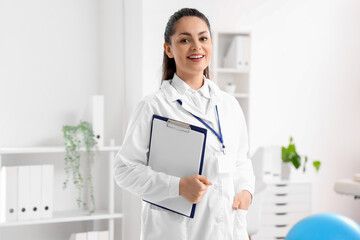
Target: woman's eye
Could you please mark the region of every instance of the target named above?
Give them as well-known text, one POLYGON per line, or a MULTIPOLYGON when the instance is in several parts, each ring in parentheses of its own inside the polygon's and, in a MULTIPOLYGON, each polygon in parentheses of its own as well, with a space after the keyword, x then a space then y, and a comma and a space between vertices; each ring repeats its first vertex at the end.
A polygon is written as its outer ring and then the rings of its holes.
POLYGON ((182 43, 188 43, 190 41, 187 39, 183 39, 179 41, 182 43))
POLYGON ((203 37, 199 39, 202 41, 207 41, 209 39, 207 37, 203 37))

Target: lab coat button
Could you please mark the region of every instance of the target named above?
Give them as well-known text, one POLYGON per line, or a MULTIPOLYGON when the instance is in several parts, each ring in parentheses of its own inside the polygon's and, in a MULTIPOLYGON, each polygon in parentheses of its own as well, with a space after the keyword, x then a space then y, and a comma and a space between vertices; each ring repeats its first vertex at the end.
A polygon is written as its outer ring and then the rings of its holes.
POLYGON ((222 188, 220 184, 215 184, 214 187, 214 191, 217 192, 221 192, 222 188))

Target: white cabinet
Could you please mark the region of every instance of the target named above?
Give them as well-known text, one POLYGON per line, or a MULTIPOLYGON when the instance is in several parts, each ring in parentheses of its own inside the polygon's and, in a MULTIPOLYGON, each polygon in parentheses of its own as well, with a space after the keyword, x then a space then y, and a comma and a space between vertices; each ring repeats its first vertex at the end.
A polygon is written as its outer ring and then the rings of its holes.
MULTIPOLYGON (((17 233, 28 232, 32 235, 28 239, 49 239, 48 236, 43 236, 43 232, 50 229, 63 229, 67 228, 74 232, 80 232, 85 229, 77 229, 74 227, 76 222, 90 222, 90 228, 94 227, 98 221, 107 221, 102 223, 109 232, 109 240, 114 240, 115 219, 123 219, 123 214, 115 211, 115 185, 113 175, 113 164, 114 156, 120 148, 119 146, 111 146, 107 147, 100 147, 97 159, 94 164, 93 172, 97 173, 101 177, 94 179, 96 207, 95 214, 89 215, 89 210, 79 210, 76 208, 69 209, 69 203, 75 202, 77 192, 70 189, 62 190, 62 183, 64 179, 63 163, 66 150, 62 147, 41 147, 19 148, 0 148, 0 167, 5 166, 40 165, 45 163, 54 165, 55 170, 54 183, 54 211, 52 217, 47 219, 40 219, 5 222, 0 222, 0 240, 20 240, 19 236, 23 238, 23 235, 17 236, 17 233), (43 225, 43 230, 39 231, 39 225, 43 225), (31 228, 36 228, 37 230, 31 232, 31 228), (96 183, 100 179, 102 184, 96 183), (95 190, 99 190, 98 194, 95 190)), ((66 240, 70 238, 70 233, 63 234, 62 236, 57 232, 52 235, 50 239, 61 239, 66 240)), ((115 229, 122 229, 122 226, 117 225, 115 229)), ((83 148, 82 153, 86 152, 83 148)), ((90 231, 94 229, 87 229, 90 231)))
POLYGON ((249 74, 250 70, 250 45, 251 37, 249 32, 217 32, 215 31, 213 35, 214 51, 212 60, 213 78, 214 80, 221 89, 230 93, 237 99, 244 113, 247 124, 249 125, 249 86, 250 78, 249 74), (230 91, 233 85, 235 88, 235 92, 230 91))
POLYGON ((261 225, 260 230, 257 234, 254 235, 252 239, 256 240, 285 239, 287 233, 297 222, 311 214, 311 182, 294 182, 277 180, 279 181, 268 182, 265 192, 264 203, 262 207, 261 225))

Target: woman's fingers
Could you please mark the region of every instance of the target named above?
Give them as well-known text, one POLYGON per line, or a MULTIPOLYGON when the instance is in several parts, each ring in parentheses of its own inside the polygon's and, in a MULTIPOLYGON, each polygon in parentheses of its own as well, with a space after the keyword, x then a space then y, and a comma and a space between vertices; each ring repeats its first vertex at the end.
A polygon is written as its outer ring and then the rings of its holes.
POLYGON ((237 194, 234 199, 233 205, 233 209, 236 210, 239 208, 240 202, 240 197, 237 195, 239 194, 237 194))
POLYGON ((193 175, 183 178, 181 178, 180 181, 179 191, 180 195, 184 197, 187 200, 192 203, 196 203, 200 202, 203 196, 207 191, 207 186, 212 184, 211 183, 207 177, 199 175, 193 175))
POLYGON ((246 190, 244 190, 240 192, 236 194, 236 195, 233 202, 233 209, 236 210, 240 209, 247 210, 248 210, 249 207, 251 203, 252 195, 246 190))
POLYGON ((199 179, 203 184, 208 185, 212 185, 212 184, 209 179, 205 176, 199 175, 194 175, 198 177, 196 178, 199 179))

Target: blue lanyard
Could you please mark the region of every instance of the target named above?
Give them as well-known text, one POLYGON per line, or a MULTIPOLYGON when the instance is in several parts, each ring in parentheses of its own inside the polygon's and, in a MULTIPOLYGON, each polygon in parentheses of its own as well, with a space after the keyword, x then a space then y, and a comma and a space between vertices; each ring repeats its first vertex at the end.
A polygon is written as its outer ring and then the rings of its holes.
MULTIPOLYGON (((188 111, 189 113, 202 123, 216 135, 220 142, 222 146, 222 150, 225 155, 225 147, 222 134, 220 122, 218 111, 217 105, 214 107, 216 107, 217 119, 218 119, 219 131, 220 134, 219 134, 209 125, 202 119, 199 117, 188 111)), ((178 99, 177 101, 182 107, 182 101, 178 99)))

